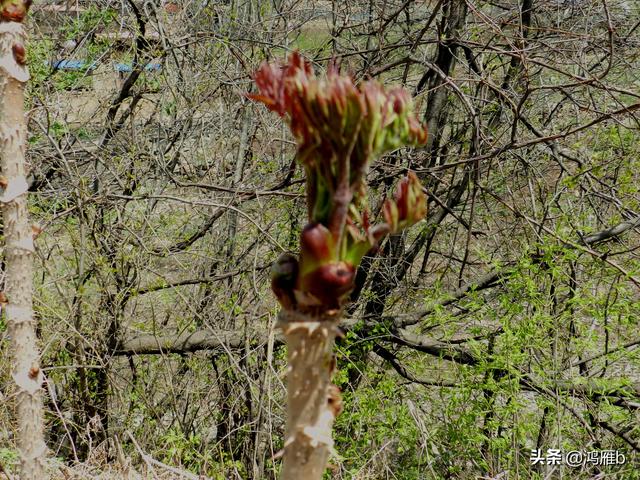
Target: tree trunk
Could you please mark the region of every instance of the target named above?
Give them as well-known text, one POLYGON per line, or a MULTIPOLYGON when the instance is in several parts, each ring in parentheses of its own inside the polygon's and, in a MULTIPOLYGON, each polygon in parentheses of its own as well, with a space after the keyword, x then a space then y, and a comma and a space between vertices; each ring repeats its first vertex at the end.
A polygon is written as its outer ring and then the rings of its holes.
POLYGON ((17 388, 17 408, 18 442, 21 458, 21 480, 41 480, 45 478, 45 458, 46 448, 43 437, 42 374, 40 370, 35 321, 32 307, 33 246, 33 232, 28 220, 26 168, 25 162, 26 128, 24 117, 24 85, 29 76, 25 66, 24 31, 22 24, 17 22, 1 22, 0 28, 0 143, 2 176, 0 182, 3 192, 0 198, 4 223, 6 278, 4 305, 14 361, 12 376, 17 388))
POLYGON ((335 366, 333 347, 341 315, 322 314, 317 316, 307 315, 294 311, 282 310, 277 325, 284 334, 288 351, 288 370, 287 393, 288 412, 284 448, 284 462, 281 480, 318 480, 322 479, 333 444, 331 432, 334 420, 341 410, 341 400, 339 390, 330 382, 335 366))
MULTIPOLYGON (((447 97, 446 78, 442 78, 435 70, 429 69, 420 79, 416 88, 416 94, 426 89, 428 93, 424 120, 427 125, 428 136, 425 149, 430 155, 425 156, 425 167, 432 167, 436 163, 438 149, 447 123, 447 116, 449 104, 447 97)), ((451 76, 455 66, 459 41, 460 32, 465 22, 468 8, 466 2, 457 0, 447 0, 443 7, 443 17, 439 28, 440 34, 434 64, 446 76, 451 76)))

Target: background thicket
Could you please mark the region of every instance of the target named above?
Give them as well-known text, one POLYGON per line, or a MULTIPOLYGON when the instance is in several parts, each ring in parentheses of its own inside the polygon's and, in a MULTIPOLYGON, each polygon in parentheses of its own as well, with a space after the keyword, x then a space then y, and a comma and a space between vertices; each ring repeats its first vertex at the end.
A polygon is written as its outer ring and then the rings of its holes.
MULTIPOLYGON (((268 283, 270 263, 283 251, 297 249, 297 235, 305 220, 302 172, 294 167, 295 144, 279 118, 243 97, 254 88, 250 76, 262 60, 280 58, 297 48, 322 71, 333 57, 358 80, 371 77, 409 89, 430 132, 427 147, 397 151, 384 157, 369 172, 374 213, 408 169, 416 171, 430 196, 428 217, 406 234, 392 236, 359 270, 343 338, 338 343, 338 383, 344 394, 345 411, 336 421, 336 449, 328 479, 640 478, 640 375, 638 319, 640 312, 640 136, 640 6, 632 0, 407 1, 397 0, 342 1, 286 0, 175 1, 98 0, 35 3, 30 22, 29 146, 31 213, 45 229, 37 241, 35 302, 46 377, 47 436, 55 474, 65 478, 96 478, 108 469, 116 479, 143 473, 160 478, 268 479, 277 476, 285 412, 283 344, 273 328, 278 309, 268 283), (570 467, 531 464, 531 449, 617 450, 627 456, 625 465, 570 467)), ((15 463, 13 395, 8 380, 7 332, 0 318, 0 464, 9 476, 15 463)))

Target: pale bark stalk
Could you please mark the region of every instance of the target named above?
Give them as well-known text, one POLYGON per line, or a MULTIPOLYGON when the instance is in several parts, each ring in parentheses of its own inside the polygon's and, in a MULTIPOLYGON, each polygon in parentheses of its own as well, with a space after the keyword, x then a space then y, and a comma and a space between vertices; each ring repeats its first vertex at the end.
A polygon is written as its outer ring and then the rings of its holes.
POLYGON ((0 162, 4 190, 0 198, 4 225, 6 275, 4 292, 6 296, 5 316, 11 341, 11 347, 14 361, 12 375, 17 391, 17 410, 18 444, 21 460, 20 480, 45 480, 45 458, 46 448, 43 435, 42 374, 41 370, 32 300, 33 286, 33 233, 28 216, 25 151, 26 145, 26 126, 24 118, 24 85, 29 76, 25 67, 16 63, 12 51, 13 45, 24 45, 25 34, 21 23, 0 23, 0 162))
POLYGON ((287 399, 288 404, 282 480, 321 480, 333 446, 331 433, 334 420, 341 407, 340 395, 336 387, 332 385, 331 380, 335 366, 333 351, 340 315, 319 317, 303 315, 297 312, 283 311, 279 315, 278 327, 282 330, 286 340, 288 356, 287 399))

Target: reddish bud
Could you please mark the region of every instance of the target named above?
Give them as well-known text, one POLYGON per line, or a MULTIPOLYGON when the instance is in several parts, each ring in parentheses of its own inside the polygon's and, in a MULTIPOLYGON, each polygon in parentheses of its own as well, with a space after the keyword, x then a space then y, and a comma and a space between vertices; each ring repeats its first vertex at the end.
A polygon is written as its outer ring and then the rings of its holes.
POLYGON ((352 287, 355 274, 355 268, 351 265, 344 262, 335 262, 323 266, 318 269, 318 273, 316 277, 320 284, 324 284, 331 292, 339 296, 341 296, 349 291, 352 287))
POLYGON ((26 63, 26 53, 25 49, 23 45, 19 43, 12 45, 12 50, 15 61, 20 65, 25 65, 26 63))
POLYGON ((248 94, 247 96, 252 99, 264 103, 270 110, 275 112, 282 116, 286 113, 286 107, 284 101, 284 71, 280 66, 265 63, 254 73, 254 80, 260 92, 259 94, 248 94))
POLYGON ((409 102, 408 93, 403 89, 397 88, 389 92, 389 98, 393 105, 393 111, 397 114, 401 114, 405 110, 407 105, 409 102))
POLYGON ((397 205, 395 201, 391 199, 386 199, 383 205, 383 215, 385 219, 386 224, 388 225, 391 232, 395 232, 399 230, 399 218, 398 209, 397 205))
POLYGON ((22 22, 24 19, 31 4, 31 0, 0 0, 0 18, 4 21, 22 22))
POLYGON ((303 290, 311 294, 319 300, 323 306, 330 309, 339 308, 343 302, 344 297, 353 289, 355 277, 355 269, 353 265, 341 261, 322 265, 308 275, 304 277, 302 286, 303 290))
POLYGON ((398 186, 393 200, 388 198, 383 205, 383 214, 386 222, 391 232, 395 232, 412 225, 416 223, 425 217, 427 210, 426 196, 422 190, 422 186, 414 172, 409 172, 408 176, 401 180, 398 186))
POLYGON ((295 90, 302 90, 308 85, 308 76, 312 73, 310 64, 304 60, 298 52, 294 52, 289 58, 289 62, 285 65, 275 64, 264 62, 255 73, 253 78, 258 88, 259 94, 249 94, 248 97, 263 103, 271 110, 282 116, 286 113, 291 114, 296 105, 296 100, 293 96, 295 90))
POLYGON ((318 262, 329 261, 333 259, 333 238, 329 230, 323 225, 319 223, 311 223, 306 225, 301 234, 301 258, 303 263, 308 262, 316 263, 318 262))
POLYGON ((398 199, 399 210, 402 217, 414 224, 424 218, 427 212, 426 196, 423 191, 423 188, 418 178, 414 172, 409 172, 407 176, 401 181, 400 188, 400 195, 398 199))

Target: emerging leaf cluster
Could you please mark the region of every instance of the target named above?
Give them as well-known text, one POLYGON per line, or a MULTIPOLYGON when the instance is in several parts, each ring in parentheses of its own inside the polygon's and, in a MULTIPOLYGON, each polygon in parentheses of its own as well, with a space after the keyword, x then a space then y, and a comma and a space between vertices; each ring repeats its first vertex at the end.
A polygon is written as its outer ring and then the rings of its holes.
MULTIPOLYGON (((249 96, 263 103, 286 120, 297 142, 299 161, 306 173, 308 214, 309 222, 301 235, 301 254, 295 286, 299 298, 302 293, 305 302, 329 304, 335 308, 352 288, 355 269, 366 252, 375 247, 384 236, 408 227, 423 218, 426 213, 426 198, 417 177, 412 173, 402 180, 393 199, 388 199, 383 206, 384 223, 371 225, 367 199, 366 175, 372 161, 388 151, 409 145, 419 145, 426 142, 426 130, 414 115, 410 95, 401 88, 386 89, 376 81, 370 80, 357 85, 350 76, 341 75, 334 63, 329 68, 326 77, 316 77, 310 64, 295 51, 285 64, 263 63, 254 76, 259 93, 249 96)), ((291 259, 287 258, 286 276, 292 276, 291 259)), ((275 275, 284 273, 282 267, 275 275)))

